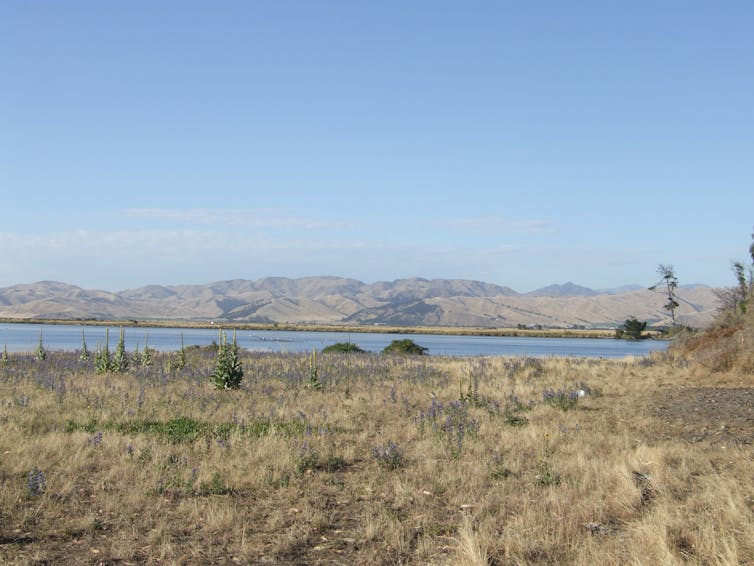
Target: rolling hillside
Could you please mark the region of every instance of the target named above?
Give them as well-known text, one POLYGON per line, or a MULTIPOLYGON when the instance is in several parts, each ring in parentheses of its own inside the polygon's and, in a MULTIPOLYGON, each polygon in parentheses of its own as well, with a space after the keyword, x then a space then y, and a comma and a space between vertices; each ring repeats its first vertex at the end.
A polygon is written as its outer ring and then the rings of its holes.
MULTIPOLYGON (((415 278, 368 284, 352 279, 333 277, 310 277, 295 279, 272 277, 256 280, 229 280, 200 285, 149 286, 113 293, 49 281, 0 288, 0 318, 20 318, 178 320, 221 320, 243 322, 378 324, 394 325, 507 327, 541 325, 547 327, 606 327, 618 325, 631 316, 657 324, 669 323, 662 295, 648 290, 597 291, 571 283, 550 286, 523 295, 507 287, 477 281, 415 278)), ((699 327, 706 325, 714 314, 718 303, 712 288, 702 286, 678 289, 678 318, 681 323, 699 327)))

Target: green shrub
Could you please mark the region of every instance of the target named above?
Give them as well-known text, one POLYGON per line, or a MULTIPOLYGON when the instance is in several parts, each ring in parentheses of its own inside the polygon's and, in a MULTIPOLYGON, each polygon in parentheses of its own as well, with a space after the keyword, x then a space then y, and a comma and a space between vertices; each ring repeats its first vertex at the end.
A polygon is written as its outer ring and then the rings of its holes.
POLYGON ((633 316, 625 321, 623 327, 616 331, 616 337, 620 338, 637 339, 642 339, 642 334, 645 330, 647 325, 646 321, 641 322, 633 316))
POLYGON ((322 353, 366 353, 366 351, 361 348, 357 345, 350 342, 339 342, 326 347, 322 351, 322 353))
POLYGON ((410 339, 402 339, 400 340, 394 340, 381 351, 384 353, 392 354, 415 355, 423 355, 427 353, 428 348, 419 345, 410 339))

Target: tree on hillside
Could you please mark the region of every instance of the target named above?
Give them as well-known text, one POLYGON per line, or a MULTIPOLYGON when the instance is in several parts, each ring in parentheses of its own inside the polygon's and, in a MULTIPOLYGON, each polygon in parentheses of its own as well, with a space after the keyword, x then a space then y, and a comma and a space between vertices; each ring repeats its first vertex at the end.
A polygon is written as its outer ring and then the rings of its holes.
POLYGON ((735 324, 735 320, 746 312, 748 300, 752 292, 752 283, 751 268, 749 271, 749 280, 747 281, 745 269, 741 262, 734 262, 732 266, 732 270, 736 278, 736 286, 718 289, 713 291, 720 302, 718 310, 722 317, 719 322, 735 324))
POLYGON ((673 265, 669 265, 659 264, 657 272, 661 277, 659 282, 648 289, 654 290, 660 287, 664 286, 664 292, 667 296, 667 301, 663 308, 671 313, 672 326, 676 327, 676 309, 680 306, 676 299, 676 291, 678 284, 673 265))
POLYGON ((732 268, 736 281, 736 286, 716 290, 715 293, 720 302, 719 311, 721 313, 717 323, 728 324, 733 324, 740 322, 740 318, 745 314, 754 294, 754 234, 752 234, 752 243, 750 246, 749 251, 752 258, 752 264, 748 269, 748 278, 747 275, 747 270, 743 263, 739 261, 733 262, 732 268))

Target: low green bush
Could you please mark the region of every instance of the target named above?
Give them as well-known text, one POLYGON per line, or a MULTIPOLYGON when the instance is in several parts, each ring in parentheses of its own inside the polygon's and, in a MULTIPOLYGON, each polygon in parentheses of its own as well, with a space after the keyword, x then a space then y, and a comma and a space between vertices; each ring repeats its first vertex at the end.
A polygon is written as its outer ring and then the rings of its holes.
POLYGON ((382 350, 383 353, 392 354, 417 355, 425 355, 428 350, 428 348, 419 345, 410 339, 401 339, 399 340, 394 340, 382 350))
POLYGON ((340 342, 333 344, 326 347, 322 350, 322 353, 366 353, 366 351, 361 348, 357 345, 353 343, 349 342, 340 342))

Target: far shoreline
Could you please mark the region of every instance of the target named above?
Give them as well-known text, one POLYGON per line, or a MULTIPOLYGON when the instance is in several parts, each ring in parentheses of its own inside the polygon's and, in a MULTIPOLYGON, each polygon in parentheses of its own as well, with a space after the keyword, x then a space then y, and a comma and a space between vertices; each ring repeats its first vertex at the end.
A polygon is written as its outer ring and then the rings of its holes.
MULTIPOLYGON (((615 329, 547 328, 463 327, 427 326, 401 326, 377 324, 373 325, 356 325, 313 323, 263 323, 233 322, 225 320, 209 321, 205 320, 195 321, 187 320, 87 319, 9 318, 0 317, 0 323, 11 324, 62 325, 150 328, 168 328, 272 331, 307 332, 329 332, 385 334, 468 336, 563 338, 616 339, 615 329)), ((658 331, 648 329, 646 339, 662 339, 658 331)))

